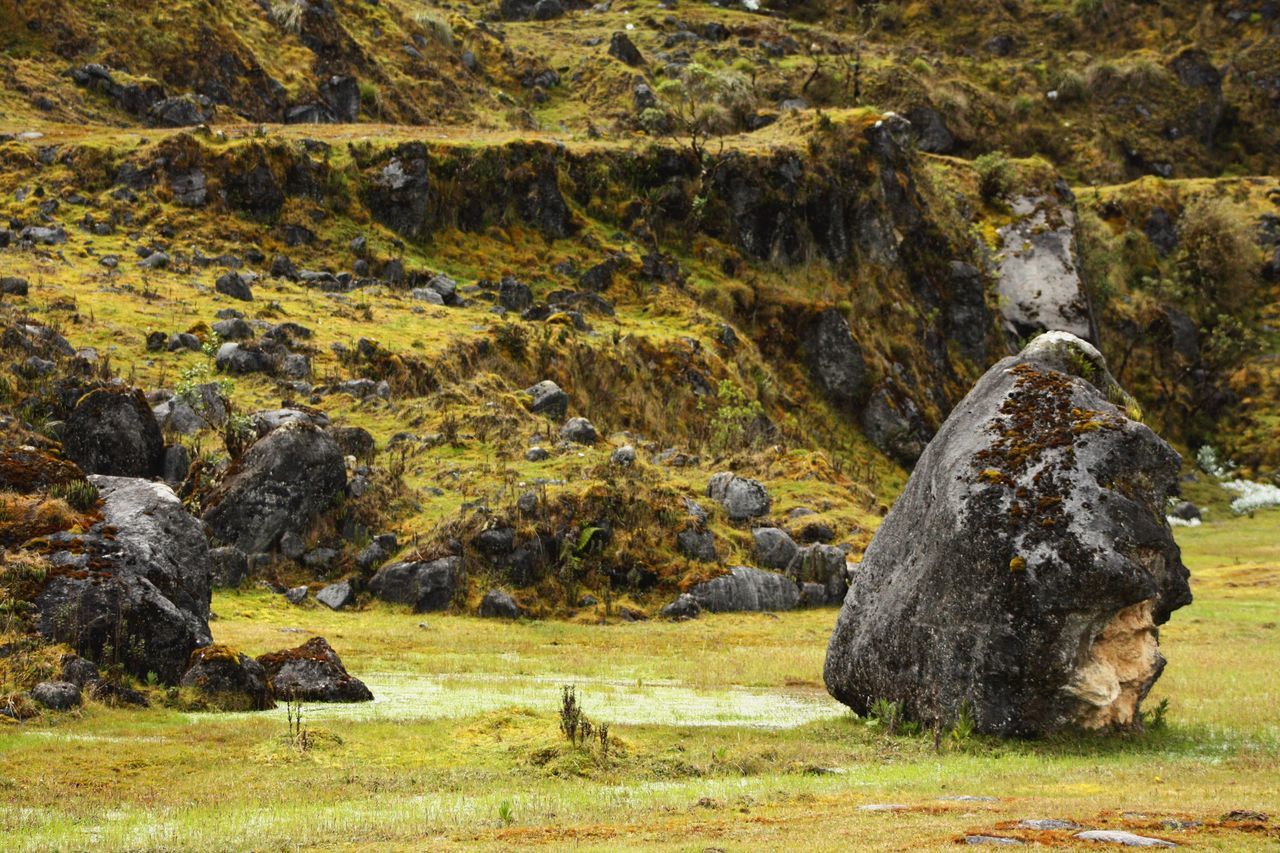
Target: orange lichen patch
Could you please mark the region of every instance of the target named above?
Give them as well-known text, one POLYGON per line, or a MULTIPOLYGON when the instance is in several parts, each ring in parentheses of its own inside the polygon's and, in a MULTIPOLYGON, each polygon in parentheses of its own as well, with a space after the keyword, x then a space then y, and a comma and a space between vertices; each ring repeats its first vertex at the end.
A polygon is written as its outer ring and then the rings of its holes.
POLYGON ((11 547, 21 545, 33 539, 73 528, 82 519, 64 501, 32 496, 0 494, 0 547, 11 547))
POLYGON ((0 450, 0 489, 28 493, 32 491, 83 479, 85 474, 73 463, 56 457, 51 454, 29 446, 0 450))
POLYGON ((189 660, 189 668, 201 663, 211 663, 217 661, 238 662, 241 656, 239 652, 230 646, 219 644, 215 644, 195 649, 191 654, 189 660))

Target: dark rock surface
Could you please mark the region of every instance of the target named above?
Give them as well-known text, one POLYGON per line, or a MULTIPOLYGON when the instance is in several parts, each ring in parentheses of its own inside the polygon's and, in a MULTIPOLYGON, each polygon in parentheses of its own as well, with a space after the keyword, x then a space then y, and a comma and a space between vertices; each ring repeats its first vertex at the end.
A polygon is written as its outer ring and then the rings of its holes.
POLYGON ((730 612, 743 611, 756 612, 789 610, 797 606, 801 597, 795 582, 786 576, 752 568, 739 566, 731 568, 728 574, 694 586, 688 593, 702 609, 712 612, 730 612))
POLYGON ((740 521, 767 515, 772 505, 772 500, 763 484, 751 479, 740 477, 730 472, 720 472, 709 479, 707 490, 707 495, 721 504, 732 520, 740 521))
POLYGON ((501 590, 493 589, 486 593, 480 605, 479 612, 481 617, 515 619, 522 614, 519 606, 509 593, 501 590))
POLYGON ((333 610, 341 610, 354 604, 356 600, 355 592, 350 582, 345 580, 328 585, 315 595, 316 601, 333 610))
POLYGON ((76 404, 68 418, 63 450, 87 473, 127 477, 152 477, 160 473, 165 443, 154 414, 140 391, 121 388, 100 388, 84 395, 76 404))
POLYGON ((446 609, 451 602, 461 569, 461 561, 456 557, 448 557, 429 562, 403 562, 387 565, 380 569, 369 582, 369 591, 382 600, 394 603, 409 605, 416 612, 426 612, 446 609))
POLYGON ((181 686, 195 689, 216 708, 223 710, 266 710, 276 707, 264 667, 249 656, 224 646, 212 645, 197 649, 191 655, 190 666, 179 682, 181 686))
POLYGON ((829 646, 824 676, 831 695, 863 714, 876 699, 900 701, 908 717, 923 721, 948 718, 967 705, 979 731, 1004 735, 1038 735, 1071 726, 1098 727, 1133 723, 1140 703, 1163 668, 1155 627, 1191 600, 1186 571, 1164 517, 1167 496, 1176 488, 1180 458, 1165 442, 1110 401, 1126 399, 1095 349, 1067 333, 1048 333, 990 369, 948 419, 921 458, 905 490, 877 533, 854 577, 829 646))
POLYGON ((81 704, 82 699, 80 687, 74 683, 63 681, 45 681, 37 684, 31 690, 31 698, 41 705, 52 710, 69 710, 81 704))
POLYGON ((346 671, 338 655, 323 638, 315 637, 297 648, 261 655, 256 660, 266 671, 275 694, 278 698, 302 701, 337 702, 354 702, 371 701, 374 697, 365 684, 346 671))
POLYGON ((346 469, 341 451, 331 437, 317 426, 299 421, 278 428, 252 445, 235 465, 215 494, 209 498, 203 519, 218 540, 248 553, 269 552, 286 532, 304 533, 320 513, 328 507, 346 485, 346 469))
POLYGON ((838 403, 851 404, 863 394, 866 378, 866 367, 861 347, 853 337, 848 322, 838 310, 833 308, 820 313, 810 325, 801 343, 805 359, 818 386, 827 397, 838 403))

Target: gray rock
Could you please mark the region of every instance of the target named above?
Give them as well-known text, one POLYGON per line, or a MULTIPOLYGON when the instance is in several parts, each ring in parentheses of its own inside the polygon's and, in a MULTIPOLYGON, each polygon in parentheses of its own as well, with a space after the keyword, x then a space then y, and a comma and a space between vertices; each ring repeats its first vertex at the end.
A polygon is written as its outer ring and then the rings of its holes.
POLYGON ((544 461, 549 458, 550 454, 544 449, 540 447, 534 447, 525 452, 525 457, 526 461, 533 462, 537 462, 544 461))
POLYGON ((318 575, 328 571, 336 561, 339 555, 335 549, 322 547, 313 549, 304 555, 302 561, 304 566, 315 571, 318 575))
POLYGON ((677 547, 682 554, 690 559, 701 562, 713 563, 718 561, 718 554, 716 549, 714 536, 711 531, 696 524, 681 531, 677 535, 677 547))
POLYGON ((356 598, 354 590, 350 582, 345 580, 324 587, 315 597, 317 601, 332 610, 338 611, 355 604, 356 598))
POLYGON ((1175 843, 1166 840, 1133 834, 1129 832, 1116 830, 1090 830, 1076 834, 1076 838, 1092 842, 1113 844, 1132 847, 1147 847, 1168 848, 1177 847, 1175 843))
POLYGON ((498 288, 498 304, 509 311, 518 312, 523 312, 531 306, 533 301, 532 293, 529 287, 525 284, 509 277, 504 277, 500 282, 498 288))
POLYGON ((191 456, 189 451, 184 445, 176 444, 166 447, 162 465, 162 479, 172 486, 178 486, 185 480, 191 464, 191 456))
POLYGON ((721 472, 710 478, 707 489, 707 495, 721 504, 725 509, 731 519, 739 521, 760 517, 768 514, 772 505, 772 501, 764 485, 752 479, 740 477, 730 472, 721 472))
POLYGON ((252 301, 253 295, 249 280, 239 272, 231 271, 219 277, 215 284, 215 290, 220 293, 242 301, 252 301))
POLYGON ((544 414, 554 419, 563 418, 566 414, 569 401, 568 395, 554 382, 549 380, 545 380, 523 390, 533 399, 529 410, 536 414, 544 414))
POLYGON ((1024 819, 1019 822, 1018 827, 1041 831, 1070 830, 1083 829, 1080 825, 1071 821, 1059 819, 1024 819))
POLYGON ((102 388, 90 392, 79 399, 68 418, 63 444, 65 453, 87 473, 127 477, 151 477, 160 474, 164 451, 164 442, 156 418, 140 391, 121 388, 102 388))
POLYGON ((66 681, 45 681, 37 684, 31 690, 32 699, 43 706, 52 710, 68 710, 81 704, 82 699, 80 686, 66 681))
POLYGON ((786 570, 796 558, 799 552, 799 548, 787 532, 775 527, 762 527, 752 529, 754 544, 753 555, 757 564, 765 568, 779 570, 786 570))
POLYGON ((61 681, 71 683, 80 688, 84 688, 99 678, 98 668, 91 662, 75 654, 64 654, 61 660, 61 681))
POLYGON ((996 293, 999 299, 1006 336, 1012 344, 1047 330, 1066 331, 1090 342, 1097 338, 1086 289, 1080 277, 1073 209, 1049 196, 1019 197, 1013 202, 1014 221, 998 231, 1001 243, 996 293))
POLYGON ((848 322, 841 312, 833 308, 820 313, 809 326, 800 342, 804 356, 816 383, 826 397, 840 404, 851 405, 861 397, 865 390, 866 368, 861 347, 853 337, 848 322))
POLYGON ((212 329, 222 341, 233 341, 248 340, 254 337, 253 328, 243 318, 233 318, 213 323, 212 329))
POLYGON ((1170 513, 1173 517, 1188 521, 1199 519, 1202 517, 1201 510, 1193 503, 1189 501, 1180 501, 1173 509, 1170 513))
POLYGON ((222 588, 238 588, 248 576, 249 569, 247 556, 237 548, 227 546, 209 549, 209 557, 212 586, 222 588))
POLYGON ((146 578, 176 606, 203 619, 208 619, 210 603, 210 567, 207 542, 200 522, 188 513, 172 490, 167 485, 138 479, 94 475, 87 478, 99 491, 103 521, 115 530, 114 536, 118 551, 119 570, 128 571, 146 578))
POLYGON ((165 269, 170 265, 171 260, 168 254, 162 251, 156 251, 149 254, 138 263, 139 268, 147 270, 158 270, 165 269))
POLYGON ((797 606, 801 597, 794 581, 783 575, 752 568, 739 566, 731 568, 728 574, 694 586, 688 594, 694 598, 703 609, 712 612, 756 612, 789 610, 797 606))
POLYGON ((891 383, 887 382, 879 386, 871 396, 861 414, 862 427, 871 443, 896 461, 909 468, 914 465, 928 444, 930 432, 914 402, 891 383))
POLYGON ((342 453, 327 432, 311 424, 295 422, 272 431, 249 448, 207 502, 203 519, 218 539, 248 553, 269 552, 286 532, 304 533, 346 485, 346 471, 342 453))
POLYGON ((231 374, 244 374, 262 372, 270 372, 273 368, 272 359, 265 353, 255 348, 232 342, 221 344, 215 356, 215 363, 218 370, 231 374))
POLYGON ((1037 735, 1073 727, 1096 728, 1133 724, 1140 703, 1163 668, 1155 627, 1191 600, 1188 575, 1164 517, 1165 499, 1177 486, 1180 458, 1165 442, 1109 400, 1124 398, 1099 353, 1084 341, 1064 333, 1049 333, 990 369, 952 413, 921 458, 907 486, 878 531, 856 573, 829 645, 824 676, 831 695, 863 714, 877 698, 901 702, 907 717, 923 722, 947 718, 953 708, 969 706, 979 732, 1013 736, 1037 735))
POLYGON ((463 567, 458 557, 447 557, 430 562, 402 562, 382 567, 369 582, 369 591, 378 598, 393 603, 408 605, 416 612, 445 610, 450 604, 463 567))
POLYGON ((643 65, 645 60, 637 47, 624 32, 614 32, 611 37, 607 53, 625 64, 633 67, 643 65))
POLYGON ((412 289, 410 293, 412 298, 419 301, 423 301, 433 305, 444 306, 444 301, 442 296, 436 290, 425 287, 412 289))
POLYGON ((267 673, 276 697, 306 702, 357 702, 370 701, 374 698, 365 684, 348 673, 337 654, 323 637, 314 637, 297 648, 261 655, 257 659, 267 673))
POLYGON ((1019 846, 1024 843, 1020 839, 1008 837, 985 835, 967 835, 963 841, 967 845, 1019 846))
POLYGON ((29 285, 27 280, 23 278, 11 276, 0 277, 0 293, 8 295, 23 296, 27 296, 29 291, 29 285))
POLYGON ((487 592, 483 598, 479 610, 479 615, 483 617, 515 619, 521 615, 521 608, 507 592, 493 588, 487 592))
POLYGON ((697 599, 687 593, 683 593, 674 600, 663 607, 659 613, 662 618, 674 620, 684 620, 696 618, 700 615, 702 608, 697 599))
POLYGON ((909 110, 905 117, 910 121, 918 149, 928 153, 944 154, 949 153, 955 148, 955 139, 941 113, 931 107, 921 106, 909 110))
POLYGON ((628 445, 614 450, 610 457, 610 463, 615 466, 622 467, 632 467, 636 460, 636 453, 634 448, 628 445))
POLYGON ((308 587, 304 585, 300 585, 289 589, 283 594, 285 599, 292 605, 299 605, 306 599, 309 593, 308 587))
POLYGON ((305 542, 300 534, 294 531, 287 531, 281 537, 278 546, 279 552, 284 556, 292 560, 299 560, 305 552, 306 548, 305 542))
POLYGON ((582 417, 574 417, 565 422, 560 431, 561 439, 584 445, 594 445, 597 440, 597 433, 590 421, 582 417))
POLYGON ((824 591, 822 604, 837 604, 842 602, 847 591, 849 574, 845 551, 838 547, 824 544, 814 544, 797 550, 795 557, 787 569, 787 573, 798 581, 805 584, 813 583, 821 586, 824 591))

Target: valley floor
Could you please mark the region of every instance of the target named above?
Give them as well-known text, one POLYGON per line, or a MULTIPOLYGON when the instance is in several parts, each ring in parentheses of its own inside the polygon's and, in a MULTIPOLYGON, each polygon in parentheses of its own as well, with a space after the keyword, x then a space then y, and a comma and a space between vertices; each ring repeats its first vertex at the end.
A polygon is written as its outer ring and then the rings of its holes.
POLYGON ((1079 846, 1071 831, 1022 829, 1022 819, 1058 818, 1093 828, 1120 828, 1202 849, 1274 848, 1280 838, 1280 682, 1274 676, 1280 648, 1280 511, 1177 530, 1197 598, 1161 632, 1169 667, 1146 704, 1152 710, 1168 699, 1164 722, 1139 735, 1006 744, 944 731, 937 751, 932 734, 889 734, 881 723, 854 718, 826 697, 820 670, 835 610, 703 618, 689 623, 580 624, 552 621, 505 623, 375 608, 349 614, 290 607, 263 591, 215 595, 214 638, 255 654, 296 644, 311 633, 325 636, 380 699, 362 706, 306 706, 307 749, 289 737, 288 710, 236 715, 194 714, 156 707, 139 713, 91 705, 78 712, 0 728, 0 848, 7 850, 96 849, 329 849, 568 846, 585 849, 946 849, 970 835, 1006 836, 1051 846, 1079 846), (570 746, 559 733, 560 689, 573 682, 587 715, 610 726, 609 745, 570 746))

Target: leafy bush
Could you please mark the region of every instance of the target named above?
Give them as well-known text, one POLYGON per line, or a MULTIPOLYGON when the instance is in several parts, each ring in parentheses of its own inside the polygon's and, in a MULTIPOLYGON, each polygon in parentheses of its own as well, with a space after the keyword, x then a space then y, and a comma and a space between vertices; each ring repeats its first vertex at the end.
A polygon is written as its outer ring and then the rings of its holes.
POLYGON ((978 173, 980 182, 979 187, 983 197, 990 200, 999 198, 1008 194, 1013 190, 1016 174, 1015 168, 1003 152, 996 151, 979 156, 974 162, 974 166, 978 173))
POLYGON ((1261 255, 1244 220, 1221 199, 1201 198, 1187 206, 1179 222, 1179 246, 1174 262, 1181 277, 1197 296, 1201 305, 1214 304, 1223 313, 1238 316, 1251 304, 1258 290, 1261 255))

